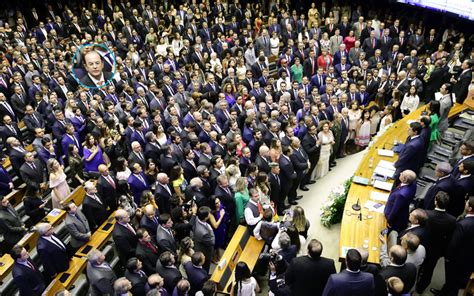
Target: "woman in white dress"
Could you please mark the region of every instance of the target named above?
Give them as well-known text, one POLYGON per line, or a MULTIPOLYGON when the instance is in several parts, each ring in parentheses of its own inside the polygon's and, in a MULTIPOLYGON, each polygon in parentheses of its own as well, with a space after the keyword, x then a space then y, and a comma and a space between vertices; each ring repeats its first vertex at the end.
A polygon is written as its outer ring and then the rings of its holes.
POLYGON ((316 178, 318 179, 324 176, 328 173, 329 169, 329 161, 332 149, 333 144, 335 143, 333 134, 331 130, 330 131, 330 126, 329 121, 322 121, 320 124, 321 131, 318 133, 318 137, 321 142, 321 148, 320 157, 316 167, 316 178))
POLYGON ((276 31, 274 31, 273 33, 272 31, 272 36, 270 39, 271 54, 275 56, 278 56, 279 54, 279 47, 280 41, 278 35, 276 31))
POLYGON ((179 56, 180 55, 180 51, 183 46, 183 43, 182 38, 179 33, 175 33, 175 35, 171 43, 171 46, 173 50, 173 52, 175 56, 179 56))
POLYGON ((387 105, 389 106, 386 106, 382 113, 380 123, 379 130, 382 130, 387 126, 392 123, 393 119, 392 112, 393 114, 393 108, 391 105, 387 105))
POLYGON ((415 86, 413 85, 411 86, 410 87, 409 92, 405 95, 402 101, 401 106, 402 115, 404 116, 409 114, 410 113, 415 111, 418 107, 420 99, 419 98, 417 94, 417 90, 415 86))
POLYGON ((156 135, 157 141, 160 146, 163 146, 168 144, 168 139, 166 134, 162 125, 159 125, 157 129, 156 135))
POLYGON ((255 278, 251 276, 251 273, 249 268, 245 262, 241 261, 242 262, 238 262, 234 271, 235 272, 234 276, 235 280, 234 287, 234 295, 239 296, 254 296, 260 292, 260 288, 255 278))
POLYGON ((356 131, 357 125, 358 122, 361 117, 361 111, 358 107, 358 103, 355 100, 351 102, 350 109, 348 113, 349 123, 349 139, 354 140, 355 138, 356 131))
POLYGON ((70 193, 70 189, 66 179, 67 177, 63 167, 56 159, 52 158, 47 161, 47 167, 49 174, 49 186, 52 190, 51 194, 52 198, 52 204, 53 208, 62 208, 62 202, 68 197, 70 193))

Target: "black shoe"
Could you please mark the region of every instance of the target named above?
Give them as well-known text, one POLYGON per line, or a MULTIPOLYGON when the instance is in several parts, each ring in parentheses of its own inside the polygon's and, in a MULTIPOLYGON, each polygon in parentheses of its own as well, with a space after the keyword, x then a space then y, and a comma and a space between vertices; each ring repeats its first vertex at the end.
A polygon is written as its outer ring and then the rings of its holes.
POLYGON ((296 200, 301 200, 299 199, 303 198, 303 195, 298 195, 296 198, 296 200))
POLYGON ((433 295, 438 296, 445 295, 441 292, 443 291, 438 289, 432 288, 431 287, 430 291, 433 295))
POLYGON ((291 205, 298 205, 298 202, 296 201, 292 201, 288 203, 291 205))
POLYGON ((307 186, 304 186, 300 187, 300 190, 305 191, 309 191, 309 188, 305 187, 307 186))
POLYGON ((309 184, 312 185, 310 184, 314 184, 317 182, 314 180, 312 180, 307 183, 309 184))
POLYGON ((332 171, 332 168, 330 166, 329 171, 332 171))
POLYGON ((337 165, 333 163, 334 164, 330 164, 330 168, 335 167, 337 165))

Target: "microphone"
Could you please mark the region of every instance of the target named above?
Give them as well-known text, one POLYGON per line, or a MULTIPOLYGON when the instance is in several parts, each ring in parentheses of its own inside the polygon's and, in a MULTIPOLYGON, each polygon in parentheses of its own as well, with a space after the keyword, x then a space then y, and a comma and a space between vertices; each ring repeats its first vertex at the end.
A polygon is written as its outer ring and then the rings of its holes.
POLYGON ((355 211, 360 211, 361 209, 360 205, 359 204, 359 198, 358 198, 356 203, 352 205, 352 209, 355 211))

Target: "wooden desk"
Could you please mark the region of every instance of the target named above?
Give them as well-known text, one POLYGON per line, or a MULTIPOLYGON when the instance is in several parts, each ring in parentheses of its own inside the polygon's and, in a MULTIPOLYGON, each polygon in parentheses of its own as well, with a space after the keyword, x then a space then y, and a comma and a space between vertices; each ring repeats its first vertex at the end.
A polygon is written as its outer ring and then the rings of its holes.
MULTIPOLYGON (((382 230, 386 228, 386 220, 383 214, 368 211, 364 206, 369 198, 372 191, 388 193, 384 191, 376 189, 371 186, 364 186, 353 183, 349 190, 344 210, 341 228, 339 250, 340 261, 344 260, 346 248, 361 248, 366 246, 369 254, 368 262, 372 263, 379 264, 380 249, 381 243, 379 236, 382 230), (361 207, 362 221, 359 218, 359 212, 352 211, 352 205, 358 201, 361 207)), ((359 176, 370 180, 377 165, 380 160, 395 162, 398 158, 397 153, 392 157, 384 157, 378 155, 378 149, 383 149, 392 150, 395 141, 400 142, 405 142, 409 127, 407 120, 418 120, 421 115, 421 112, 425 110, 425 105, 394 124, 369 147, 366 154, 362 159, 359 166, 353 176, 359 176), (369 168, 369 161, 372 157, 373 166, 369 168)), ((456 104, 451 110, 450 116, 453 116, 470 107, 469 106, 456 104)))
POLYGON ((0 281, 4 281, 3 280, 11 271, 12 270, 14 261, 12 257, 8 254, 4 254, 0 259, 0 262, 4 264, 3 266, 0 266, 0 281))
POLYGON ((15 207, 22 202, 24 196, 26 192, 26 186, 27 185, 23 184, 17 189, 13 189, 7 196, 5 196, 9 201, 12 206, 15 207))
POLYGON ((245 226, 239 226, 233 236, 222 257, 222 258, 211 277, 211 279, 218 284, 218 291, 222 291, 226 293, 231 293, 231 285, 234 280, 234 276, 233 272, 237 263, 241 261, 246 262, 250 270, 254 270, 253 269, 264 246, 264 241, 258 241, 255 237, 251 236, 249 232, 245 226))
POLYGON ((115 212, 110 215, 110 216, 92 235, 89 241, 76 252, 74 256, 81 257, 87 257, 87 254, 93 249, 101 249, 110 238, 112 234, 115 224, 115 212))
POLYGON ((76 187, 64 201, 64 205, 72 201, 78 206, 82 204, 83 201, 86 194, 84 187, 81 184, 80 186, 76 187))
POLYGON ((53 295, 57 292, 63 289, 69 289, 74 283, 86 267, 87 263, 87 259, 80 257, 73 257, 70 261, 69 269, 68 270, 57 275, 55 278, 46 289, 43 293, 43 295, 53 295))

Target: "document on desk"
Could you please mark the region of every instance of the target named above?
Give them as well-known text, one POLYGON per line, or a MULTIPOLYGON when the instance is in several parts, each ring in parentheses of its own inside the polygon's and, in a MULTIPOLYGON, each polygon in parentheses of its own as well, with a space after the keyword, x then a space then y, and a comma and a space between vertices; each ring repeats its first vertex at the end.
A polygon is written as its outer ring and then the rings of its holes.
POLYGON ((376 180, 373 185, 373 187, 379 189, 387 191, 391 191, 393 184, 391 183, 378 180, 376 180))
POLYGON ((389 193, 382 193, 374 191, 372 191, 370 195, 370 199, 374 200, 375 201, 382 202, 386 202, 388 201, 389 193))
POLYGON ((397 169, 394 166, 394 162, 390 162, 385 160, 380 160, 377 165, 379 167, 385 168, 388 169, 395 171, 397 169))
POLYGON ((53 209, 48 215, 52 217, 54 217, 58 216, 61 212, 61 210, 57 209, 53 209))
POLYGON ((394 173, 395 175, 395 170, 393 170, 385 168, 378 166, 377 166, 374 171, 374 174, 384 177, 391 178, 393 178, 394 173))
POLYGON ((368 209, 369 211, 374 212, 380 213, 383 214, 384 212, 385 205, 384 205, 380 203, 369 200, 365 203, 364 207, 368 209))
POLYGON ((382 156, 393 157, 394 155, 394 151, 390 150, 382 149, 378 149, 378 155, 382 156))

